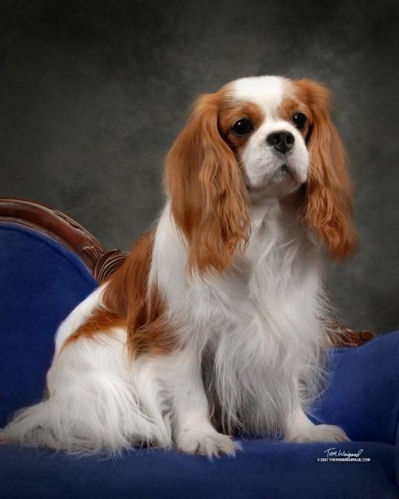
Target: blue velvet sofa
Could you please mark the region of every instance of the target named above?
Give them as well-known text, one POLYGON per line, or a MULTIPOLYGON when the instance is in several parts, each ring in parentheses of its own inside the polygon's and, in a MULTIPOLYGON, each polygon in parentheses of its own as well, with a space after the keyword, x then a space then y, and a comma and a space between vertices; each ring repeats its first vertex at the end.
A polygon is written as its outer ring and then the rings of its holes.
MULTIPOLYGON (((242 440, 243 450, 234 458, 222 457, 209 462, 206 458, 158 449, 133 449, 120 457, 111 459, 77 457, 42 449, 0 445, 0 498, 20 498, 172 498, 381 498, 399 497, 398 482, 399 454, 398 450, 399 392, 399 332, 390 332, 359 347, 334 349, 331 353, 333 369, 329 386, 312 410, 312 419, 341 425, 351 438, 352 442, 301 444, 255 439, 242 440)), ((38 230, 37 224, 21 222, 18 216, 0 216, 0 427, 5 424, 15 409, 37 402, 42 397, 46 372, 50 364, 53 350, 53 336, 58 324, 74 306, 97 286, 87 262, 92 247, 81 248, 83 257, 78 256, 72 243, 68 244, 49 230, 38 230)))

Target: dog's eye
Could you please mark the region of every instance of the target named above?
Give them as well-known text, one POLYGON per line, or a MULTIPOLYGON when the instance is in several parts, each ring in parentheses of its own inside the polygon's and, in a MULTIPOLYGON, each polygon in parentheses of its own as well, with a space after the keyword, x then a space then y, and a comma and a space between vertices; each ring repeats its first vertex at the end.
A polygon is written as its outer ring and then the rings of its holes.
POLYGON ((234 123, 234 124, 231 129, 235 134, 239 136, 243 136, 247 135, 253 130, 253 126, 251 121, 247 118, 243 118, 234 123))
POLYGON ((295 126, 298 130, 303 130, 306 124, 307 119, 305 115, 303 113, 299 112, 295 112, 292 116, 292 121, 295 126))

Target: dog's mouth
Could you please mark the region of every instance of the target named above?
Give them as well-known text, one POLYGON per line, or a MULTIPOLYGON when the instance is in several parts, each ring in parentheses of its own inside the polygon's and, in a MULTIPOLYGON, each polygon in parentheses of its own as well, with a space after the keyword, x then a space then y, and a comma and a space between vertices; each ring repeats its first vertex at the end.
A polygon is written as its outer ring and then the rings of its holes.
POLYGON ((275 175, 278 179, 279 177, 282 179, 287 176, 296 181, 298 176, 297 173, 296 169, 288 163, 284 163, 278 167, 275 172, 275 175))
POLYGON ((268 188, 271 182, 279 182, 290 179, 296 181, 297 181, 297 174, 294 168, 285 163, 276 168, 274 172, 271 176, 265 176, 264 182, 260 182, 257 186, 252 184, 246 178, 246 187, 249 192, 260 192, 268 188))
POLYGON ((261 193, 273 193, 273 189, 277 189, 278 192, 288 189, 299 188, 306 180, 297 163, 294 158, 288 157, 281 157, 272 165, 267 166, 268 170, 266 173, 266 166, 264 175, 259 174, 250 180, 246 174, 243 166, 246 190, 247 189, 248 194, 258 196, 263 194, 261 193))
POLYGON ((301 177, 300 172, 294 167, 286 163, 283 163, 278 170, 280 174, 284 176, 287 175, 291 180, 300 185, 304 183, 304 179, 302 178, 301 177))

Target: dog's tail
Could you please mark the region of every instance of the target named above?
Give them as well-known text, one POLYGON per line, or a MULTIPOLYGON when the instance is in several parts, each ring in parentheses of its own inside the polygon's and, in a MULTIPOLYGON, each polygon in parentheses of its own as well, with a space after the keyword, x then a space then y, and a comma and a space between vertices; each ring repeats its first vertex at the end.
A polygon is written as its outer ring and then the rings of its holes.
POLYGON ((42 447, 80 454, 93 454, 114 455, 135 445, 161 445, 167 447, 171 444, 170 434, 141 411, 131 391, 109 373, 105 375, 86 375, 85 382, 79 386, 65 387, 57 394, 53 394, 42 402, 18 411, 5 428, 0 431, 0 443, 42 447))

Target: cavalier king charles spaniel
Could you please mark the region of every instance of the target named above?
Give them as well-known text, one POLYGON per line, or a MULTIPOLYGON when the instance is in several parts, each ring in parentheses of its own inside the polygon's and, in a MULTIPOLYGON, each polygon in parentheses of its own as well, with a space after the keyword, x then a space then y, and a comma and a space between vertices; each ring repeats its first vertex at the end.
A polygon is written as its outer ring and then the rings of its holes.
POLYGON ((216 93, 203 95, 195 102, 191 116, 166 157, 164 173, 165 205, 156 226, 137 241, 125 262, 111 277, 73 310, 56 331, 54 359, 47 375, 47 391, 43 402, 20 411, 1 432, 1 441, 43 446, 72 452, 113 453, 135 445, 174 446, 182 452, 206 455, 234 454, 238 446, 230 435, 253 435, 299 442, 348 440, 345 432, 337 426, 312 423, 305 411, 319 390, 325 350, 332 338, 328 303, 323 290, 323 260, 327 254, 341 261, 355 246, 350 185, 344 148, 329 115, 329 91, 315 81, 263 76, 244 78, 229 83, 216 93))

